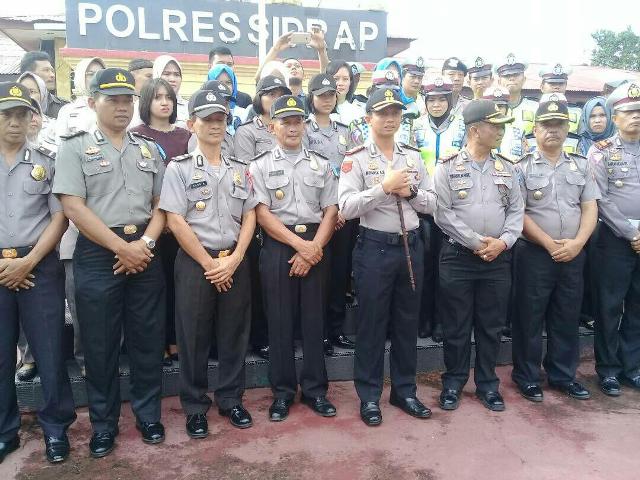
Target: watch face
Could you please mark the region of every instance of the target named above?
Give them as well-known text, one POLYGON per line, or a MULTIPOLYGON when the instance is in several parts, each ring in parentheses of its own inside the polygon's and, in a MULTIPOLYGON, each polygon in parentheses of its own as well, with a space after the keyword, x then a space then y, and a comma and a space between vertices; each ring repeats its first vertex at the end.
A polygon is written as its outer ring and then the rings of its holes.
POLYGON ((149 249, 154 249, 156 245, 156 242, 154 240, 150 240, 147 244, 149 249))

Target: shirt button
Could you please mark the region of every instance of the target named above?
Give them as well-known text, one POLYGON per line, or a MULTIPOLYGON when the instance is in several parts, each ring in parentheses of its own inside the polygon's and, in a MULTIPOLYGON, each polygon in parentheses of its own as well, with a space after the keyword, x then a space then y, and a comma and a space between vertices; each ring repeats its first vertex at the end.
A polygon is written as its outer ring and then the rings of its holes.
POLYGON ((13 211, 12 213, 11 211, 9 214, 9 217, 13 217, 14 215, 13 211))
POLYGON ((16 236, 15 235, 13 232, 11 232, 8 234, 12 237, 16 236))
POLYGON ((486 190, 486 186, 483 185, 482 188, 482 190, 486 190))
POLYGON ((12 192, 8 192, 8 196, 13 196, 13 193, 12 192))

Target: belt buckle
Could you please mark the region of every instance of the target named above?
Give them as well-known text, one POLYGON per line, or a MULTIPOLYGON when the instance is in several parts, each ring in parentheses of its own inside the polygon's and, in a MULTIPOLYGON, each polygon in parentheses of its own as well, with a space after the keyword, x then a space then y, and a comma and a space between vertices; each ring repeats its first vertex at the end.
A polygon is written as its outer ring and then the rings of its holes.
POLYGON ((18 253, 16 249, 14 248, 10 248, 8 249, 2 249, 2 258, 9 259, 14 259, 18 257, 18 253))
POLYGON ((306 233, 307 231, 307 226, 303 224, 301 225, 295 225, 294 230, 297 233, 306 233))
POLYGON ((137 226, 135 225, 125 225, 123 229, 124 233, 124 234, 128 235, 135 234, 137 231, 137 226))
POLYGON ((221 258, 226 257, 230 255, 231 251, 230 249, 225 249, 227 250, 223 250, 219 251, 218 256, 218 258, 221 258))

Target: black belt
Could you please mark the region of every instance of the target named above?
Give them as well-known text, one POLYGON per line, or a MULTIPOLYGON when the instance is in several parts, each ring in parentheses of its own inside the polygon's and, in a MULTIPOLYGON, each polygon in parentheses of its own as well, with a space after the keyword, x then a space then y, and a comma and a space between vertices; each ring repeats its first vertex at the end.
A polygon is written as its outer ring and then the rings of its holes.
POLYGON ((12 259, 26 257, 33 248, 33 246, 28 246, 26 247, 10 247, 1 249, 1 257, 5 259, 12 259))
POLYGON ((444 235, 444 240, 450 244, 452 246, 460 251, 462 251, 466 253, 474 254, 475 255, 474 251, 463 245, 458 242, 452 238, 446 235, 444 235))
MULTIPOLYGON (((360 226, 359 229, 359 235, 360 237, 391 245, 403 245, 403 235, 400 233, 389 233, 375 230, 360 226)), ((408 241, 410 244, 414 242, 420 231, 420 227, 407 232, 408 241)))
POLYGON ((148 224, 144 224, 138 225, 130 224, 125 226, 117 227, 110 227, 110 230, 117 234, 123 235, 127 235, 142 234, 144 233, 148 224))
POLYGON ((226 257, 232 254, 236 247, 236 245, 233 245, 233 246, 227 249, 219 250, 215 250, 207 248, 206 249, 207 252, 214 258, 221 258, 226 257))
POLYGON ((293 232, 298 234, 309 233, 314 233, 318 230, 319 226, 316 222, 311 224, 303 224, 289 225, 285 225, 286 228, 293 232))

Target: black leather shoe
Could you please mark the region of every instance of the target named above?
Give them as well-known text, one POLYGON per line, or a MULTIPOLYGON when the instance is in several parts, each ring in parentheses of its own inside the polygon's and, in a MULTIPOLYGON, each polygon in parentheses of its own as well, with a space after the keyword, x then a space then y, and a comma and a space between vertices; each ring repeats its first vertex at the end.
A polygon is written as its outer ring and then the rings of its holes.
POLYGON ((640 390, 640 375, 639 375, 632 378, 629 378, 625 376, 621 376, 620 381, 625 385, 630 387, 634 389, 640 390))
POLYGON ((325 396, 313 397, 306 397, 302 394, 301 402, 308 406, 316 413, 321 416, 326 417, 331 417, 335 416, 337 412, 335 407, 325 396))
POLYGON ((101 458, 106 456, 112 452, 115 446, 115 434, 110 432, 95 432, 92 436, 89 444, 90 452, 91 457, 96 458, 101 458))
POLYGON ((259 345, 261 346, 256 346, 253 348, 253 352, 262 359, 269 360, 269 346, 267 345, 259 345))
POLYGON ((292 400, 280 399, 275 399, 269 409, 269 417, 270 421, 278 422, 284 420, 288 417, 289 413, 289 409, 292 403, 292 400))
POLYGON ((416 418, 425 419, 430 417, 432 413, 430 409, 424 405, 421 401, 414 397, 399 398, 393 391, 390 396, 390 404, 399 408, 408 414, 416 418))
POLYGON ((149 444, 157 444, 162 443, 165 439, 165 430, 163 424, 159 422, 136 422, 136 427, 141 433, 143 442, 149 444))
POLYGON ((251 416, 249 412, 240 404, 238 404, 229 409, 225 409, 219 408, 219 414, 229 418, 231 424, 235 427, 242 429, 251 427, 253 425, 251 416))
POLYGON ((452 389, 444 389, 441 393, 439 399, 439 405, 441 409, 446 410, 454 410, 458 408, 459 404, 459 398, 460 392, 456 390, 452 389))
POLYGON ((333 356, 334 353, 334 349, 332 344, 328 339, 324 339, 323 342, 323 347, 325 356, 333 356))
POLYGON ((581 400, 586 400, 590 398, 590 392, 582 385, 578 382, 574 381, 566 384, 556 384, 550 383, 550 386, 564 393, 573 398, 581 400))
POLYGON ((332 343, 334 346, 346 349, 355 349, 355 342, 348 338, 347 336, 343 335, 338 335, 340 336, 335 336, 330 339, 332 343))
POLYGON ((186 424, 186 430, 189 437, 196 439, 200 439, 204 438, 208 436, 208 425, 207 418, 205 414, 193 414, 187 415, 186 424))
POLYGON ((70 451, 70 444, 66 434, 61 437, 45 436, 45 452, 47 460, 51 463, 58 463, 62 462, 68 458, 70 451))
POLYGON ((503 399, 499 392, 476 392, 476 395, 481 401, 485 407, 492 411, 500 412, 505 410, 505 404, 503 399))
POLYGON ((37 374, 37 367, 35 363, 23 363, 17 371, 17 377, 19 381, 24 381, 24 382, 33 380, 37 374))
POLYGON ((438 323, 433 326, 432 334, 431 336, 433 341, 437 343, 442 343, 444 338, 443 336, 443 332, 442 325, 438 323))
POLYGON ((621 395, 621 388, 620 383, 616 377, 602 377, 599 382, 600 388, 603 393, 609 396, 616 397, 621 395))
POLYGON ((524 385, 518 385, 518 390, 521 395, 526 399, 533 402, 543 402, 543 391, 541 387, 537 385, 533 384, 526 384, 524 385))
POLYGON ((505 326, 502 331, 502 335, 505 337, 510 338, 512 338, 512 330, 510 326, 505 326))
POLYGON ((17 435, 10 440, 6 442, 0 442, 0 465, 6 457, 11 453, 19 448, 20 442, 19 436, 17 435))
POLYGON ((363 422, 368 426, 379 426, 382 422, 382 416, 380 408, 378 402, 361 402, 360 411, 360 415, 363 422))

